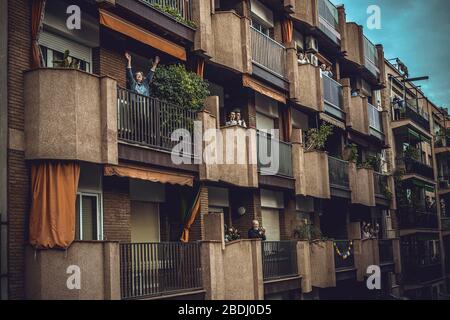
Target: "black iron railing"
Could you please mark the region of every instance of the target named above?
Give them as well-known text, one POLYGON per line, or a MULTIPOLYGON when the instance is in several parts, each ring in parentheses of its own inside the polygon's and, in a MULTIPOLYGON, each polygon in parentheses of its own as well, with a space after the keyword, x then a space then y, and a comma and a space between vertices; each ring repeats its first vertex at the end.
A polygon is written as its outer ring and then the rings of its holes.
POLYGON ((330 185, 332 186, 344 188, 349 188, 349 164, 348 162, 334 157, 328 156, 329 171, 330 185))
POLYGON ((148 97, 134 93, 128 90, 118 87, 117 91, 118 101, 118 138, 122 141, 168 151, 172 151, 173 147, 180 144, 180 141, 171 141, 171 134, 178 129, 184 129, 191 139, 182 142, 183 151, 189 154, 193 154, 194 147, 193 142, 193 132, 194 122, 196 118, 196 112, 160 100, 152 97, 148 97))
POLYGON ((403 158, 401 158, 397 159, 397 165, 404 168, 406 174, 417 174, 430 179, 434 181, 434 171, 432 167, 420 161, 419 161, 407 156, 403 156, 403 158))
POLYGON ((409 283, 426 282, 441 278, 442 276, 442 266, 439 262, 432 264, 420 265, 409 263, 406 260, 403 266, 403 273, 402 271, 404 282, 409 283))
POLYGON ((450 217, 442 217, 441 220, 441 226, 443 230, 450 230, 450 217))
POLYGON ((431 130, 430 129, 429 119, 427 115, 422 112, 420 112, 419 108, 418 108, 409 102, 404 102, 401 114, 401 119, 409 119, 417 124, 427 131, 431 130))
POLYGON ((257 141, 258 163, 258 167, 261 172, 266 174, 273 175, 278 175, 288 177, 293 177, 292 156, 292 144, 283 141, 272 137, 267 133, 262 131, 257 131, 257 141), (262 161, 261 157, 259 153, 263 151, 263 154, 265 149, 267 152, 266 157, 273 161, 270 163, 262 163, 268 161, 262 161), (275 167, 274 161, 278 161, 278 168, 275 167), (272 148, 274 144, 275 148, 272 148))
POLYGON ((399 227, 402 229, 413 228, 417 228, 436 229, 438 226, 438 217, 435 209, 427 209, 422 206, 418 207, 410 206, 406 206, 404 207, 399 207, 398 209, 399 227))
POLYGON ((192 17, 191 0, 139 0, 146 4, 163 12, 172 16, 176 19, 180 17, 187 21, 192 21, 192 17))
POLYGON ((262 244, 263 276, 264 280, 270 280, 294 276, 298 275, 296 241, 263 241, 262 244))
POLYGON ((349 240, 334 240, 334 248, 335 266, 336 270, 342 269, 353 268, 354 266, 354 253, 353 242, 349 240))
POLYGON ((379 252, 379 259, 380 263, 385 263, 383 264, 389 263, 393 263, 394 261, 393 248, 393 240, 391 239, 380 239, 378 240, 379 252))
POLYGON ((120 243, 120 273, 121 293, 122 299, 161 295, 183 291, 197 290, 202 288, 202 279, 200 249, 200 243, 196 242, 188 243, 182 243, 169 242, 165 243, 120 243))
POLYGON ((386 193, 388 189, 388 175, 386 175, 376 172, 374 172, 374 191, 376 196, 386 197, 386 193))

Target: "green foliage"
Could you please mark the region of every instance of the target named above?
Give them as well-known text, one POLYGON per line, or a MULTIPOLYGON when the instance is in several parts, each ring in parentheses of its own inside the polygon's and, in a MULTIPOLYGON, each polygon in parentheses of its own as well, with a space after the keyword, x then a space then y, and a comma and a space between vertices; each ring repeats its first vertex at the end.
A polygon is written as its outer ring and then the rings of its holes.
POLYGON ((353 144, 348 144, 345 149, 346 149, 346 154, 347 152, 346 159, 344 160, 351 162, 356 162, 358 158, 358 150, 357 145, 352 143, 353 144))
POLYGON ((370 169, 377 171, 379 171, 381 168, 381 157, 378 155, 374 156, 368 156, 367 158, 362 165, 363 168, 370 169))
POLYGON ((393 197, 393 193, 392 192, 389 188, 388 186, 384 186, 382 192, 382 193, 387 199, 387 200, 391 201, 393 197))
POLYGON ((150 5, 152 6, 152 7, 171 16, 178 22, 186 25, 192 28, 196 28, 196 26, 194 22, 184 18, 178 9, 171 6, 158 4, 159 3, 155 3, 150 5))
POLYGON ((183 65, 179 64, 174 65, 160 66, 155 73, 152 82, 152 95, 160 99, 192 111, 197 111, 202 109, 205 98, 209 95, 208 84, 200 77, 195 73, 187 71, 183 65))
POLYGON ((312 128, 308 130, 307 129, 306 136, 306 144, 305 142, 306 151, 313 150, 323 150, 327 141, 329 136, 333 133, 333 126, 329 124, 323 124, 318 128, 312 128))
POLYGON ((404 155, 406 159, 410 159, 418 161, 419 159, 419 150, 415 147, 408 145, 404 152, 404 155))
POLYGON ((316 227, 306 220, 302 225, 298 226, 293 232, 294 238, 301 240, 310 241, 322 240, 326 240, 326 237, 324 237, 319 228, 316 227))

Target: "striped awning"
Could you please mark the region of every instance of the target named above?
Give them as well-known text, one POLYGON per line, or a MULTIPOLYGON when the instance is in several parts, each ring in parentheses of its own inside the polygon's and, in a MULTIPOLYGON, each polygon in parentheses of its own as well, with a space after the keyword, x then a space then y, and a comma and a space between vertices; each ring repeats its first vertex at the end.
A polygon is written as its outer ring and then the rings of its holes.
POLYGON ((324 113, 320 113, 320 119, 343 130, 347 129, 346 128, 344 122, 338 120, 324 113))
POLYGON ((243 86, 248 87, 257 92, 281 103, 286 104, 286 99, 287 101, 286 95, 279 91, 272 88, 271 88, 263 83, 249 76, 245 75, 242 76, 243 86))
POLYGON ((170 172, 136 167, 132 166, 114 165, 106 165, 104 168, 104 176, 113 176, 126 177, 130 178, 143 180, 160 183, 177 185, 193 187, 194 176, 170 172))

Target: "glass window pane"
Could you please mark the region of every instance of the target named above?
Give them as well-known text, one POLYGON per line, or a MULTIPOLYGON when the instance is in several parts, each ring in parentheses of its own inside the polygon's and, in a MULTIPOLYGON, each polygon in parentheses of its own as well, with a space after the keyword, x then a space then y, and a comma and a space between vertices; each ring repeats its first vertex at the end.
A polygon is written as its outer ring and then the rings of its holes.
POLYGON ((82 198, 82 240, 97 240, 97 198, 93 196, 87 196, 83 195, 82 198))
POLYGON ((76 202, 76 217, 75 234, 75 239, 77 240, 81 240, 80 237, 80 207, 79 205, 80 201, 80 197, 81 196, 77 195, 76 202))

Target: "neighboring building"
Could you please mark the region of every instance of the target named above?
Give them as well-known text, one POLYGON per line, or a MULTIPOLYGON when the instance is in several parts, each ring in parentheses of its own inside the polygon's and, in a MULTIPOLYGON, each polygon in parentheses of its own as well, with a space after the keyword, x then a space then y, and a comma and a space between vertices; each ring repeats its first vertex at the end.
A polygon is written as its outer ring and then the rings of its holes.
POLYGON ((9 28, 1 28, 9 42, 0 41, 0 64, 6 65, 2 52, 6 54, 8 72, 0 80, 0 120, 8 119, 0 132, 0 148, 7 149, 7 159, 0 158, 0 193, 1 206, 1 287, 2 299, 121 299, 163 298, 220 299, 337 299, 410 297, 415 298, 443 298, 450 266, 444 259, 450 256, 449 224, 446 210, 450 210, 447 137, 448 114, 432 104, 414 84, 404 82, 396 66, 386 62, 382 46, 371 43, 359 25, 346 21, 345 8, 332 5, 328 0, 141 0, 75 1, 81 9, 81 30, 66 29, 67 8, 73 1, 56 0, 19 0, 2 2, 1 11, 9 28), (210 94, 199 113, 150 97, 137 96, 127 89, 125 52, 131 53, 135 69, 148 70, 148 60, 159 54, 162 64, 180 63, 209 82, 210 94), (220 155, 243 155, 239 164, 199 163, 198 149, 204 152, 221 146, 217 139, 193 142, 191 151, 184 155, 191 163, 174 164, 171 157, 173 130, 192 127, 193 120, 199 120, 203 130, 218 129, 227 148, 220 155), (276 141, 279 149, 279 168, 274 173, 258 151, 262 141, 276 141), (371 291, 366 288, 367 266, 380 265, 382 289, 371 291), (325 128, 328 123, 333 129, 324 146, 314 145, 307 137, 311 129, 325 128), (255 218, 266 229, 266 241, 244 239, 255 218), (81 290, 69 290, 65 283, 73 265, 81 267, 81 290), (241 241, 223 243, 227 226, 239 229, 241 241), (229 125, 229 114, 238 107, 247 126, 229 125), (67 49, 78 68, 61 68, 55 61, 62 60, 67 49), (38 28, 41 8, 44 12, 40 37, 32 37, 38 28), (29 239, 36 245, 69 248, 32 249, 29 239), (401 111, 392 104, 394 96, 402 99, 401 111), (278 129, 280 134, 267 134, 268 129, 278 129))

